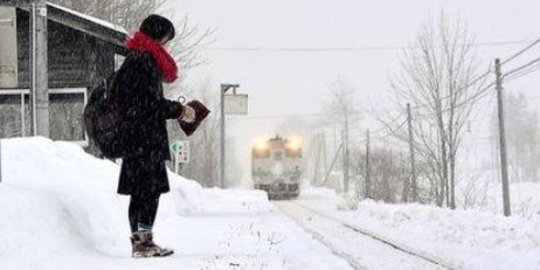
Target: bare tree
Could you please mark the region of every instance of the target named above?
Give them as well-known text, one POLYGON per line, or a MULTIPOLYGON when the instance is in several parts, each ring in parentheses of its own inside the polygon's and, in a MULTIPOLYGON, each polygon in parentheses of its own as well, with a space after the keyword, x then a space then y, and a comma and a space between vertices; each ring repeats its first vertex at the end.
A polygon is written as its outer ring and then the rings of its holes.
MULTIPOLYGON (((162 6, 166 3, 166 0, 114 0, 110 1, 88 0, 53 0, 53 2, 75 10, 115 24, 123 27, 130 33, 135 32, 144 18, 153 13, 157 13, 162 6)), ((175 39, 171 41, 170 50, 176 59, 181 64, 182 74, 185 79, 188 70, 206 62, 201 55, 199 50, 201 46, 208 42, 213 32, 210 28, 205 28, 198 25, 192 25, 189 21, 189 16, 185 14, 178 17, 172 13, 169 19, 174 23, 177 30, 175 39)), ((178 89, 178 84, 175 84, 175 88, 168 89, 178 89)))
MULTIPOLYGON (((505 114, 507 131, 506 135, 507 139, 509 162, 512 181, 538 181, 538 165, 540 161, 540 145, 538 141, 539 135, 537 112, 529 108, 526 96, 522 92, 508 91, 504 97, 506 112, 505 114)), ((498 140, 499 136, 498 125, 497 111, 493 110, 491 122, 492 143, 498 147, 498 140)))
MULTIPOLYGON (((87 0, 53 0, 52 2, 77 11, 82 13, 87 14, 125 28, 130 33, 135 32, 144 18, 153 13, 158 13, 167 0, 115 0, 109 1, 87 0)), ((176 36, 171 42, 170 51, 180 65, 180 80, 174 83, 165 85, 165 95, 171 98, 175 98, 189 89, 184 82, 189 70, 205 62, 199 52, 200 47, 209 39, 212 33, 210 29, 195 25, 190 24, 187 14, 178 16, 172 13, 168 18, 175 24, 176 32, 176 36)), ((77 135, 83 130, 67 130, 63 129, 60 138, 81 137, 77 135)), ((81 119, 75 114, 68 115, 68 120, 73 123, 73 127, 79 127, 81 119)), ((65 108, 58 106, 51 108, 51 115, 64 115, 65 108)), ((173 129, 173 133, 178 134, 179 130, 178 125, 174 124, 169 124, 173 129)), ((215 179, 215 177, 206 174, 204 179, 215 179)), ((212 164, 212 160, 207 160, 201 164, 212 164)), ((203 171, 210 174, 214 170, 208 169, 203 171)), ((64 126, 60 126, 53 130, 59 130, 64 126)), ((203 131, 207 132, 208 128, 204 127, 203 131)), ((206 90, 202 90, 201 94, 204 95, 206 90)))
POLYGON ((327 114, 327 119, 329 123, 337 123, 339 124, 342 136, 342 148, 344 152, 342 160, 344 169, 343 168, 344 189, 347 193, 349 184, 350 158, 350 144, 349 146, 350 129, 351 125, 359 122, 360 116, 355 97, 356 89, 343 79, 339 79, 330 84, 329 88, 331 96, 327 105, 326 108, 325 114, 327 114))
MULTIPOLYGON (((402 153, 383 148, 374 148, 370 153, 370 198, 376 200, 381 200, 388 203, 394 203, 404 201, 403 190, 406 183, 409 168, 408 165, 407 156, 402 153)), ((354 149, 352 153, 353 172, 362 178, 366 178, 366 152, 354 149)), ((357 190, 365 189, 365 185, 359 185, 357 181, 357 190)), ((359 192, 359 194, 364 194, 364 192, 359 192)))
MULTIPOLYGON (((214 187, 219 185, 219 168, 220 148, 219 131, 220 123, 219 112, 220 108, 219 99, 219 87, 215 87, 210 78, 205 78, 195 84, 185 84, 182 90, 187 100, 196 99, 205 105, 211 112, 207 118, 203 121, 195 133, 189 137, 185 136, 176 121, 169 121, 168 125, 169 137, 171 141, 176 140, 187 140, 190 144, 190 162, 182 166, 181 174, 187 178, 196 180, 202 185, 208 187, 214 187)), ((235 185, 240 183, 236 181, 240 179, 242 171, 238 160, 231 155, 227 162, 227 179, 231 179, 228 185, 235 185)), ((234 137, 227 136, 226 141, 227 153, 234 153, 234 137)))
MULTIPOLYGON (((431 170, 424 176, 431 180, 433 195, 438 206, 446 205, 455 209, 456 157, 461 144, 463 127, 471 112, 475 99, 471 98, 483 85, 486 80, 478 80, 477 60, 473 45, 473 40, 468 31, 466 24, 459 20, 451 23, 442 12, 440 19, 436 24, 431 21, 424 24, 420 32, 409 48, 404 51, 400 62, 401 70, 392 81, 396 104, 404 111, 405 102, 410 102, 415 112, 413 127, 414 136, 416 140, 415 149, 431 170)), ((406 139, 407 135, 399 137, 406 139)))
POLYGON ((187 138, 181 130, 175 121, 169 123, 169 133, 171 140, 179 139, 188 140, 191 146, 190 152, 191 156, 190 162, 183 167, 182 174, 186 177, 192 179, 197 179, 203 186, 216 186, 219 172, 218 170, 219 152, 219 121, 218 114, 219 108, 218 99, 219 95, 213 92, 211 82, 209 79, 201 81, 198 85, 184 89, 186 96, 195 96, 212 111, 207 119, 201 123, 200 127, 192 136, 187 138))
POLYGON ((150 14, 157 11, 167 0, 114 0, 110 1, 90 0, 53 0, 52 2, 77 11, 115 24, 124 27, 127 31, 132 32, 136 30, 143 19, 150 14))

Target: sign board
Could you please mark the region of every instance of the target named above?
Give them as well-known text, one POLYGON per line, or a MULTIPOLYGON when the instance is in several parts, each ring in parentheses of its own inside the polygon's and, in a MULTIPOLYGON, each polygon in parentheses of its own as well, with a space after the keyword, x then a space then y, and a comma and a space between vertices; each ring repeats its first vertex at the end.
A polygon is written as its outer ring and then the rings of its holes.
POLYGON ((0 5, 4 6, 19 7, 26 7, 30 6, 33 1, 34 0, 0 0, 0 5))
POLYGON ((224 108, 225 114, 240 115, 246 115, 248 112, 248 95, 246 94, 227 94, 225 95, 224 104, 224 108))
POLYGON ((16 9, 13 7, 0 7, 0 38, 1 42, 0 47, 0 88, 13 88, 18 86, 18 66, 17 43, 16 9))
POLYGON ((189 163, 190 159, 190 145, 188 141, 182 140, 176 140, 178 141, 174 141, 171 145, 171 149, 174 154, 177 163, 189 163))

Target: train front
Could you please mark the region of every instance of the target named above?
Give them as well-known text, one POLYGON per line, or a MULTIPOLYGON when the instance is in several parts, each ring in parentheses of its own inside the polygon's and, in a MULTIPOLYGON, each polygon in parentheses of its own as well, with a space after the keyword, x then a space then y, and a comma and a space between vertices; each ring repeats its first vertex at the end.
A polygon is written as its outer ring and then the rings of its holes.
POLYGON ((252 178, 254 182, 254 188, 266 191, 270 199, 286 199, 299 197, 300 189, 300 182, 303 171, 303 160, 302 147, 300 139, 294 138, 289 138, 285 139, 278 136, 268 140, 259 140, 252 149, 252 178))

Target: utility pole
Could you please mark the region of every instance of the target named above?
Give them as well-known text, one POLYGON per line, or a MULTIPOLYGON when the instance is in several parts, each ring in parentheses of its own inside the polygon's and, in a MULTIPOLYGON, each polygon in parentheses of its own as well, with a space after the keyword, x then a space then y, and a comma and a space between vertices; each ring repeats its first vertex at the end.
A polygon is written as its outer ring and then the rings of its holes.
POLYGON ((368 128, 367 132, 366 149, 366 177, 365 198, 369 198, 371 197, 370 190, 371 185, 370 176, 370 133, 368 128))
POLYGON ((326 136, 324 131, 323 129, 322 136, 322 144, 323 156, 324 168, 324 172, 326 172, 328 168, 327 155, 327 151, 326 136))
POLYGON ((0 182, 2 182, 2 146, 1 148, 2 143, 2 139, 0 139, 0 182))
POLYGON ((348 193, 349 189, 349 167, 350 169, 349 162, 349 154, 348 127, 348 117, 346 114, 345 119, 344 142, 344 189, 345 193, 348 193))
POLYGON ((226 156, 225 151, 225 135, 226 137, 225 130, 225 95, 227 91, 231 88, 233 88, 233 91, 236 92, 236 90, 239 86, 239 84, 220 84, 220 114, 220 129, 221 133, 220 140, 221 140, 220 145, 221 150, 220 167, 221 172, 220 175, 220 187, 225 188, 226 179, 225 160, 226 156))
MULTIPOLYGON (((408 126, 409 140, 410 160, 411 170, 410 183, 412 186, 412 201, 415 202, 417 201, 417 194, 416 173, 415 163, 414 148, 414 141, 413 137, 412 120, 412 116, 410 103, 407 103, 408 126)), ((407 196, 409 191, 407 187, 407 196)))
POLYGON ((342 184, 343 192, 346 193, 347 193, 347 185, 348 185, 346 177, 347 164, 346 159, 346 146, 345 135, 345 131, 344 128, 341 132, 341 140, 343 148, 342 155, 342 184))
POLYGON ((333 131, 333 148, 336 153, 337 153, 338 146, 337 141, 337 134, 336 127, 336 123, 334 120, 333 131))
POLYGON ((46 0, 34 0, 31 5, 31 44, 31 80, 32 123, 33 134, 46 137, 49 137, 49 106, 48 83, 48 55, 47 12, 46 0))
POLYGON ((331 164, 327 171, 326 170, 325 177, 323 183, 324 186, 326 186, 327 182, 331 172, 332 171, 341 151, 343 147, 343 143, 342 145, 341 143, 337 149, 331 164))
POLYGON ((501 66, 500 59, 497 58, 495 61, 495 67, 496 83, 498 106, 499 134, 500 150, 501 171, 502 175, 502 188, 503 200, 504 216, 510 216, 511 214, 509 184, 508 169, 507 156, 506 145, 504 116, 503 97, 501 66))
POLYGON ((220 130, 221 134, 220 139, 220 187, 223 188, 225 187, 225 107, 224 103, 226 88, 224 84, 221 84, 220 97, 220 130))
POLYGON ((315 153, 313 153, 315 158, 315 165, 313 169, 313 178, 312 183, 316 186, 318 186, 320 181, 320 167, 321 169, 320 163, 321 159, 320 154, 321 156, 320 143, 320 135, 315 135, 313 138, 313 144, 311 145, 315 145, 310 149, 315 153))

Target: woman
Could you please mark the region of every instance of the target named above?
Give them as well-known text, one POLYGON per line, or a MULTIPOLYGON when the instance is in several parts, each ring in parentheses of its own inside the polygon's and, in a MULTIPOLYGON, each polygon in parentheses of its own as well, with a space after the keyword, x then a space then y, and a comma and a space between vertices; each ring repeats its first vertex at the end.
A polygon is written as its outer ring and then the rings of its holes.
POLYGON ((137 257, 166 256, 173 254, 172 250, 161 248, 153 242, 152 230, 158 207, 160 194, 170 191, 165 162, 170 159, 169 144, 166 126, 166 119, 180 119, 187 122, 192 122, 196 116, 194 110, 175 101, 168 100, 163 97, 163 89, 162 82, 170 83, 178 79, 178 69, 174 60, 166 50, 166 45, 175 35, 174 25, 167 19, 157 15, 151 15, 142 22, 138 32, 126 42, 126 46, 130 51, 121 67, 118 71, 115 80, 118 91, 118 106, 123 120, 120 129, 122 144, 125 148, 119 180, 118 193, 131 196, 128 213, 131 230, 132 256, 137 257))

